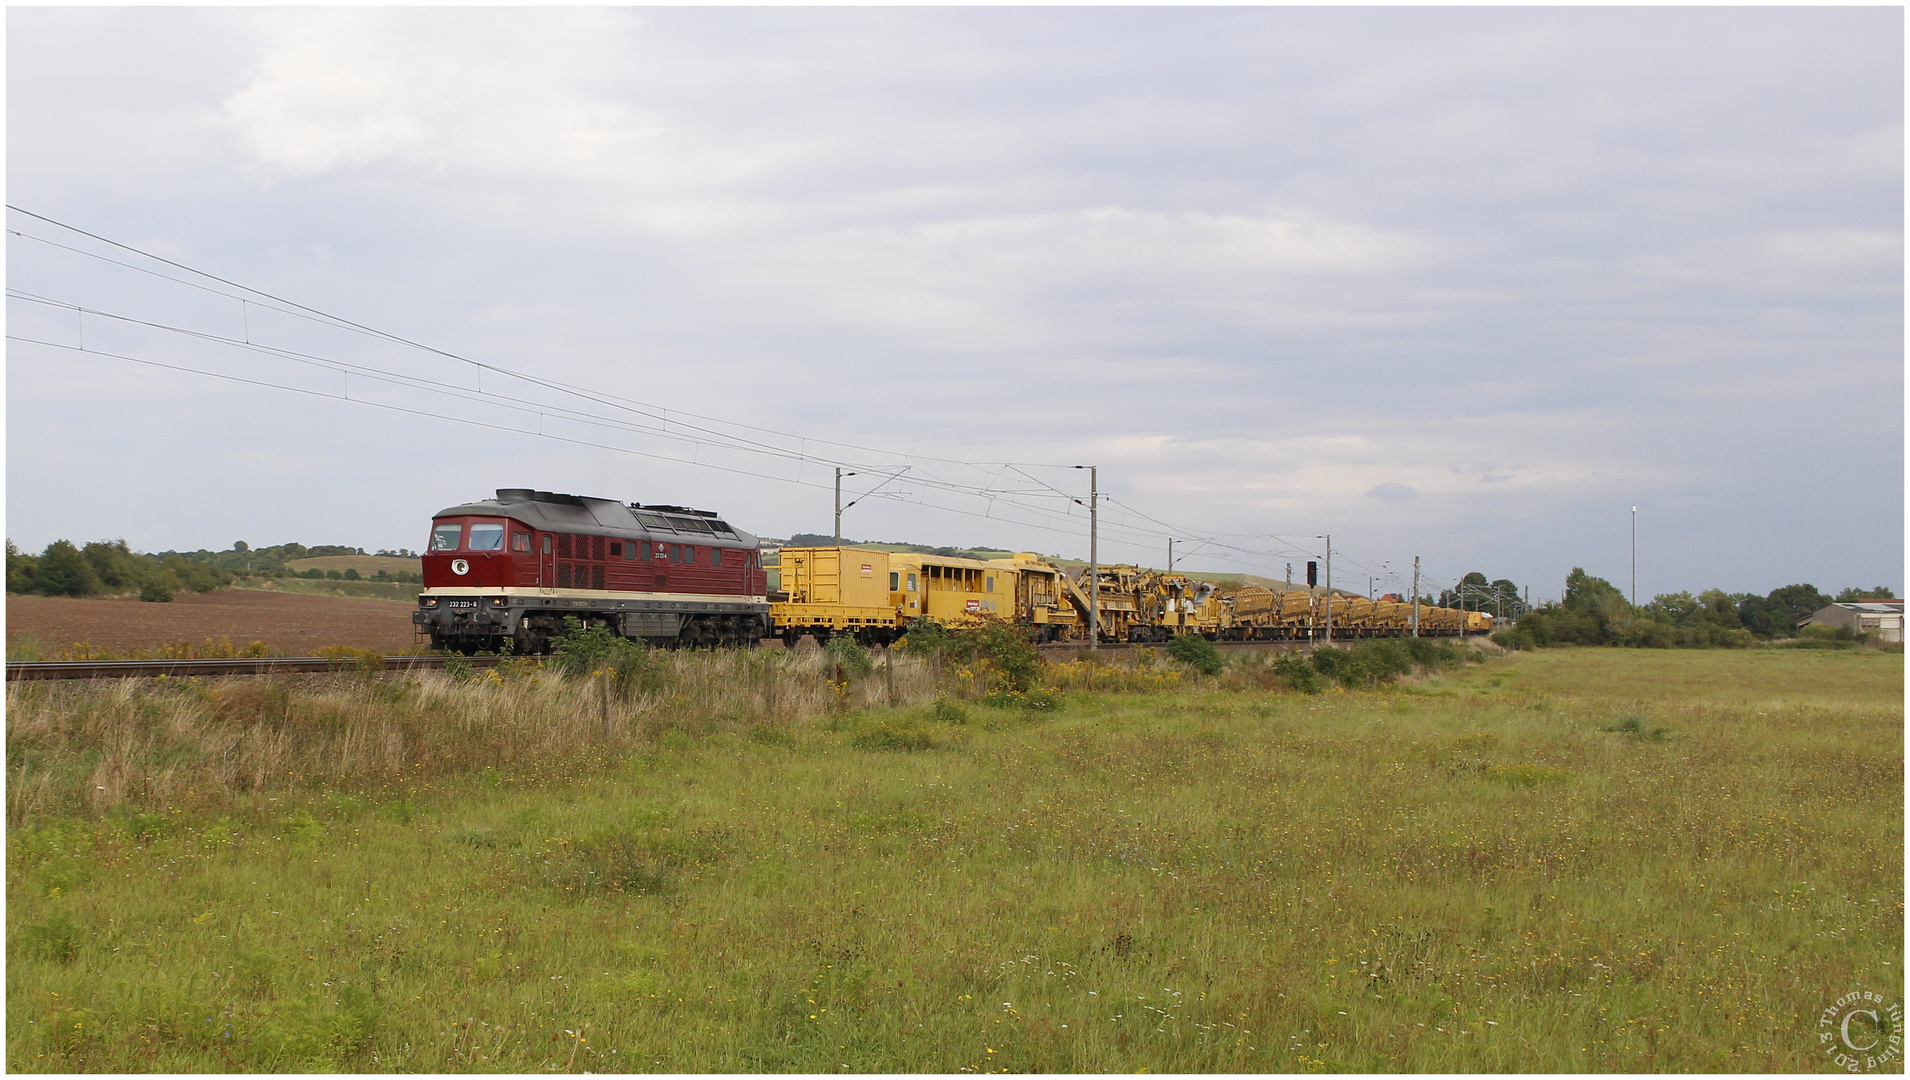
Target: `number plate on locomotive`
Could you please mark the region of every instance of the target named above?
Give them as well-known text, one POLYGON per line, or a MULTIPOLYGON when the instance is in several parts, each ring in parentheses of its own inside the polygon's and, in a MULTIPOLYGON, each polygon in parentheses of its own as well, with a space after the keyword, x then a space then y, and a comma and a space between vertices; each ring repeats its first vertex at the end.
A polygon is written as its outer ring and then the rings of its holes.
POLYGON ((474 599, 466 600, 452 600, 446 601, 445 606, 451 609, 476 609, 479 605, 479 601, 474 599))

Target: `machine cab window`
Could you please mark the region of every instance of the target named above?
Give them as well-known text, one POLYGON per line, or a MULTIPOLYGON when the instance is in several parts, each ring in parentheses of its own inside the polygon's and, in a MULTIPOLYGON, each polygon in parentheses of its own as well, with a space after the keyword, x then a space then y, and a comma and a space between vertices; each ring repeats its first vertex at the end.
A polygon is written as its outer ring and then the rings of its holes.
POLYGON ((500 524, 472 524, 469 533, 469 549, 473 551, 498 551, 503 549, 504 535, 504 526, 500 524))
POLYGON ((531 534, 515 530, 512 534, 512 552, 528 553, 531 551, 531 534))
POLYGON ((457 524, 443 524, 434 527, 431 540, 431 551, 445 551, 456 550, 459 546, 461 538, 462 526, 457 524))

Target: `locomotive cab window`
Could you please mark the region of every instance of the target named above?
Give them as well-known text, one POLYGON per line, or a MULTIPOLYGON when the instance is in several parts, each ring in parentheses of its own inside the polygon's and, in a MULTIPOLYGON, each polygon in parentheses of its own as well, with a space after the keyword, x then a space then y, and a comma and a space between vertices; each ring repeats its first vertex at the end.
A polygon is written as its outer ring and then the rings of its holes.
POLYGON ((639 545, 639 556, 642 561, 651 561, 652 557, 652 545, 647 542, 639 545))
POLYGON ((515 530, 512 534, 511 550, 514 552, 527 553, 531 552, 531 534, 515 530))
POLYGON ((474 551, 493 551, 502 550, 504 537, 504 526, 497 524, 474 524, 470 527, 469 548, 474 551))
POLYGON ((709 564, 713 567, 718 567, 722 565, 722 550, 719 548, 710 548, 709 564))
POLYGON ((455 524, 446 524, 434 527, 431 542, 431 550, 436 551, 456 550, 460 542, 463 526, 455 524))

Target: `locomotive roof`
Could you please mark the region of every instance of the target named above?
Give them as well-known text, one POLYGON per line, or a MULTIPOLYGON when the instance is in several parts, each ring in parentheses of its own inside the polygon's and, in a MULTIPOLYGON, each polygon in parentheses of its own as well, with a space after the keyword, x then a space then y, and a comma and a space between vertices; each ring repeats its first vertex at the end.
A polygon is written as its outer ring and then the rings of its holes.
POLYGON ((672 506, 625 504, 612 500, 522 489, 500 489, 495 498, 454 506, 439 511, 434 517, 469 515, 505 515, 540 530, 561 532, 611 532, 667 539, 694 539, 700 542, 734 543, 744 546, 757 546, 757 536, 736 529, 710 512, 672 506))

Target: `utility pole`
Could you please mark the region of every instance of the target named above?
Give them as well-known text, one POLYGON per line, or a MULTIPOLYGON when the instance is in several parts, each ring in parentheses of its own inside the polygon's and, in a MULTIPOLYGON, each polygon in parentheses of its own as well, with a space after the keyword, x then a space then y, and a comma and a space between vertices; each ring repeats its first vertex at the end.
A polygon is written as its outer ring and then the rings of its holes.
POLYGON ((1098 467, 1090 467, 1091 483, 1090 517, 1091 521, 1090 571, 1091 577, 1090 643, 1090 651, 1098 651, 1098 595, 1099 591, 1098 574, 1098 467))
POLYGON ((1412 629, 1412 636, 1417 638, 1419 634, 1420 588, 1420 557, 1416 555, 1414 559, 1413 584, 1412 589, 1413 598, 1412 629))
POLYGON ((842 481, 845 476, 856 476, 855 472, 844 473, 841 467, 835 467, 835 481, 834 542, 836 546, 840 547, 842 543, 841 527, 842 503, 842 481))
POLYGON ((1332 640, 1332 626, 1331 615, 1332 595, 1331 572, 1331 541, 1330 534, 1325 534, 1326 548, 1324 560, 1326 608, 1324 621, 1326 641, 1330 644, 1332 640))
POLYGON ((1286 584, 1290 588, 1292 584, 1292 562, 1286 562, 1286 584))
POLYGON ((1635 607, 1637 603, 1637 508, 1634 504, 1631 508, 1632 527, 1631 546, 1631 604, 1635 607))
POLYGON ((1075 469, 1086 469, 1090 471, 1091 487, 1090 510, 1091 533, 1090 542, 1090 631, 1089 650, 1098 652, 1098 466, 1084 466, 1076 465, 1075 469))
POLYGON ((1167 572, 1172 573, 1174 562, 1174 555, 1173 553, 1174 541, 1173 537, 1168 537, 1168 551, 1167 572))

